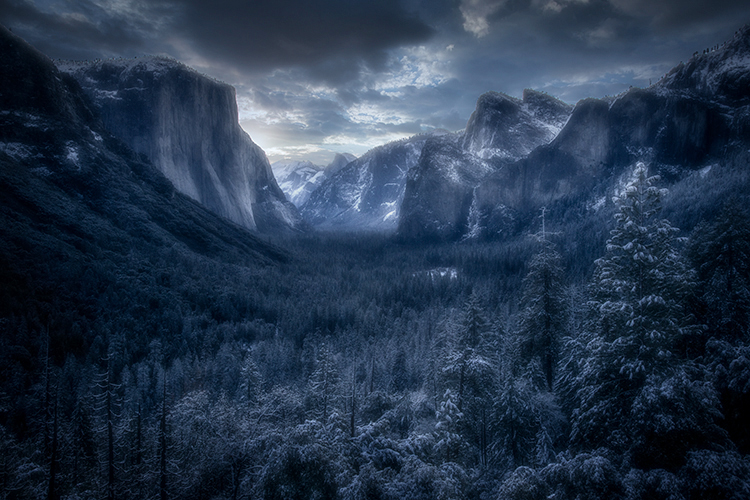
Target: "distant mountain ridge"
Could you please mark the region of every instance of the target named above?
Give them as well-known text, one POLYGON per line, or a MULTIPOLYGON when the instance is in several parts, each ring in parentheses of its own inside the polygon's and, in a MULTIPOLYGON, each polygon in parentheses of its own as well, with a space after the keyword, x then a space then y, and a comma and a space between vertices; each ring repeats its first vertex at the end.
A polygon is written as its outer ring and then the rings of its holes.
POLYGON ((729 169, 746 168, 750 138, 750 27, 744 27, 728 42, 716 50, 696 56, 675 68, 659 82, 646 89, 633 88, 612 99, 585 99, 579 102, 563 122, 564 113, 555 113, 552 121, 562 128, 555 134, 552 126, 547 137, 526 132, 524 137, 538 137, 541 143, 532 149, 527 144, 497 141, 497 134, 508 133, 507 116, 513 116, 513 100, 496 93, 480 97, 478 108, 469 123, 463 145, 451 158, 439 157, 432 161, 422 158, 406 189, 398 230, 399 236, 409 240, 475 238, 500 238, 527 229, 543 206, 550 208, 550 220, 567 216, 574 206, 584 214, 588 207, 598 206, 615 192, 623 176, 638 161, 645 162, 668 183, 680 181, 700 169, 710 170, 712 165, 723 164, 729 169), (464 168, 474 160, 465 152, 488 159, 494 167, 487 175, 460 180, 443 172, 464 168), (494 153, 496 144, 515 144, 515 156, 494 153), (476 119, 489 114, 482 109, 496 110, 498 120, 476 119))
POLYGON ((86 62, 58 62, 58 68, 75 78, 96 107, 106 127, 134 150, 148 157, 179 190, 218 214, 248 228, 269 232, 302 228, 302 222, 295 207, 286 200, 274 177, 265 154, 240 127, 234 88, 205 76, 172 59, 160 57, 133 58, 86 62))
POLYGON ((346 153, 336 153, 334 158, 330 164, 324 167, 316 165, 309 161, 304 161, 283 160, 274 162, 271 166, 279 186, 289 201, 299 208, 305 204, 314 190, 328 178, 342 169, 349 163, 355 160, 356 156, 346 153))
POLYGON ((541 92, 526 89, 521 100, 496 92, 489 92, 479 97, 476 108, 462 133, 438 131, 387 144, 373 149, 324 182, 311 194, 308 202, 301 207, 302 216, 313 226, 355 231, 362 229, 393 231, 443 239, 456 237, 461 234, 471 201, 470 192, 478 181, 502 165, 522 158, 536 147, 552 140, 561 129, 573 107, 541 92))
POLYGON ((417 163, 423 146, 430 136, 420 135, 411 138, 393 142, 374 148, 325 180, 310 196, 308 201, 301 207, 302 216, 313 226, 347 230, 393 230, 397 224, 399 211, 405 188, 407 172, 417 163))

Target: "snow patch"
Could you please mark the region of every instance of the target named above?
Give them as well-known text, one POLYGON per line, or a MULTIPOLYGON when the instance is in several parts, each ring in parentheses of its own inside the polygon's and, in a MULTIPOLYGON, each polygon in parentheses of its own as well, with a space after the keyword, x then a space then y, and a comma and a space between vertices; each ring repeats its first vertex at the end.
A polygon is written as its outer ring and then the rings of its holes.
POLYGON ((67 151, 66 156, 67 160, 74 164, 80 172, 81 167, 79 163, 79 156, 78 149, 73 145, 69 143, 67 146, 67 151))
POLYGON ((41 155, 34 155, 32 149, 28 146, 24 144, 20 143, 12 142, 7 143, 0 143, 0 151, 14 158, 19 159, 25 159, 35 157, 41 157, 41 155))
POLYGON ((699 173, 699 174, 701 178, 705 178, 709 173, 712 169, 713 165, 708 165, 700 170, 699 173))
POLYGON ((606 196, 603 196, 595 200, 590 204, 589 209, 595 211, 595 212, 600 210, 605 206, 606 202, 606 196))

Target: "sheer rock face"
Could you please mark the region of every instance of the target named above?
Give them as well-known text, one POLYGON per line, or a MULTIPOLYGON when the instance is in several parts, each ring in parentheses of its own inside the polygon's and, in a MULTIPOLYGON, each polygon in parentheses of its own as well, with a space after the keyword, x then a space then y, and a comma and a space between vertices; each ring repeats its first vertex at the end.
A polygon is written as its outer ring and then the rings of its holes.
POLYGON ((457 135, 446 135, 429 141, 409 177, 400 214, 398 233, 404 239, 427 239, 450 240, 470 235, 476 229, 472 214, 474 192, 487 176, 523 158, 536 148, 553 140, 568 119, 572 107, 541 92, 525 90, 522 101, 493 91, 480 96, 464 133, 457 135))
POLYGON ((572 107, 544 93, 526 89, 522 101, 497 92, 489 92, 479 97, 476 109, 470 118, 466 128, 461 146, 470 153, 483 159, 499 158, 506 160, 516 160, 525 156, 538 146, 550 142, 559 132, 570 114, 572 107))
POLYGON ((126 254, 132 247, 153 255, 167 248, 180 252, 190 251, 239 262, 266 262, 283 258, 282 254, 243 228, 216 215, 179 192, 151 162, 136 153, 107 130, 76 81, 58 70, 52 61, 0 25, 0 242, 0 260, 12 266, 35 265, 34 254, 59 262, 68 262, 88 266, 91 260, 126 254))
POLYGON ((447 240, 456 239, 466 233, 467 223, 475 186, 493 170, 492 165, 478 157, 474 156, 461 146, 461 136, 435 138, 425 143, 418 163, 409 173, 406 189, 407 194, 402 205, 398 228, 398 232, 401 238, 427 240, 447 240))
POLYGON ((265 154, 239 126, 234 87, 210 79, 173 60, 164 58, 140 58, 142 59, 101 61, 90 63, 58 63, 59 68, 76 79, 97 108, 106 127, 135 151, 148 157, 179 190, 218 214, 248 228, 269 231, 300 228, 301 220, 294 206, 286 200, 276 182, 265 154))

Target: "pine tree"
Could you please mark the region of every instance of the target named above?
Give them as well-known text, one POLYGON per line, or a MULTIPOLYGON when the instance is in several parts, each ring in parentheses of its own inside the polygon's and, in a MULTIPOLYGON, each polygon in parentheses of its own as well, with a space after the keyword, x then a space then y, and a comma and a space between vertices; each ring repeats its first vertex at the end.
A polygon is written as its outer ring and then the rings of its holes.
POLYGON ((492 329, 486 319, 478 294, 472 293, 465 304, 460 320, 456 323, 449 323, 446 328, 442 357, 442 376, 453 397, 458 410, 464 416, 462 434, 464 439, 476 447, 479 464, 487 465, 489 438, 489 421, 496 384, 497 360, 497 343, 492 329))
POLYGON ((725 339, 733 343, 747 340, 750 333, 750 216, 738 202, 732 201, 726 205, 717 219, 711 224, 703 223, 694 230, 690 243, 690 254, 698 273, 700 297, 706 309, 705 318, 709 327, 708 334, 714 338, 725 339))
MULTIPOLYGON (((678 347, 696 331, 685 308, 693 278, 674 246, 679 231, 659 216, 666 190, 655 188, 656 177, 648 177, 645 165, 639 164, 635 170, 634 177, 617 199, 616 227, 610 233, 605 256, 597 261, 592 289, 594 320, 588 327, 591 333, 582 342, 586 347, 585 360, 579 373, 577 399, 581 406, 574 412, 572 438, 579 446, 590 448, 608 446, 621 452, 632 450, 637 446, 648 448, 642 441, 647 438, 634 422, 634 403, 648 401, 660 407, 647 410, 676 420, 687 418, 684 401, 651 398, 643 395, 663 385, 668 379, 685 368, 678 347)), ((710 407, 699 410, 710 412, 710 407)), ((638 411, 647 411, 641 406, 638 411)))
POLYGON ((335 363, 334 357, 326 343, 323 343, 318 350, 315 369, 310 377, 309 384, 309 396, 312 409, 312 416, 325 424, 337 404, 336 397, 339 393, 339 375, 335 363))
POLYGON ((463 426, 463 420, 464 416, 456 404, 456 398, 448 388, 443 396, 442 400, 436 413, 435 435, 436 441, 436 451, 439 457, 445 462, 456 462, 462 454, 466 445, 461 433, 463 426))
POLYGON ((527 364, 537 359, 542 368, 547 389, 552 390, 555 377, 555 368, 558 360, 559 342, 563 335, 567 321, 567 303, 564 286, 564 277, 560 254, 554 250, 552 243, 546 240, 543 232, 541 244, 543 249, 531 259, 529 270, 523 282, 523 294, 520 308, 519 337, 522 361, 527 364))

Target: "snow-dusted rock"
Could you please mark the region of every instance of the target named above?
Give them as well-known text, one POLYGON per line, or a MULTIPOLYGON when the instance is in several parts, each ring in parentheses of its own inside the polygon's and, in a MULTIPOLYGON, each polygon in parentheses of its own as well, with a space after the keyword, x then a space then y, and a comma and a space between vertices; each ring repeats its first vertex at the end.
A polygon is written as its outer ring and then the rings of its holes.
POLYGON ((106 127, 133 149, 149 158, 179 190, 220 215, 249 228, 267 231, 301 227, 301 220, 294 206, 286 200, 274 177, 265 154, 240 127, 234 88, 205 76, 172 59, 157 57, 109 60, 86 63, 60 62, 58 67, 76 79, 98 109, 106 127))
POLYGON ((301 209, 302 214, 306 221, 315 226, 352 230, 394 230, 398 222, 399 210, 404 194, 407 173, 418 161, 423 146, 430 135, 421 135, 408 139, 394 142, 375 148, 328 177, 312 194, 307 202, 301 209))
POLYGON ((331 163, 325 167, 316 165, 309 161, 280 160, 271 165, 277 182, 289 201, 299 208, 305 204, 315 189, 319 186, 329 177, 337 172, 356 159, 355 155, 337 153, 331 163))

